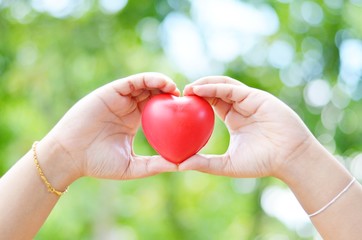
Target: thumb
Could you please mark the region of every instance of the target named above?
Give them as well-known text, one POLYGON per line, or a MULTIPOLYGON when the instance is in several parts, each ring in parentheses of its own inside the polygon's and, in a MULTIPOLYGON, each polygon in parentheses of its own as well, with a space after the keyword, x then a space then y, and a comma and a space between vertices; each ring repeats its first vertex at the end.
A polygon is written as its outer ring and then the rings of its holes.
POLYGON ((130 179, 141 178, 158 174, 164 172, 172 172, 177 171, 177 165, 170 162, 158 155, 154 155, 156 156, 133 156, 131 161, 127 169, 121 178, 126 179, 130 179))
POLYGON ((196 154, 180 164, 179 167, 179 171, 194 170, 195 170, 206 173, 217 175, 222 175, 226 176, 231 175, 230 169, 231 169, 230 159, 227 154, 221 155, 214 155, 196 154))

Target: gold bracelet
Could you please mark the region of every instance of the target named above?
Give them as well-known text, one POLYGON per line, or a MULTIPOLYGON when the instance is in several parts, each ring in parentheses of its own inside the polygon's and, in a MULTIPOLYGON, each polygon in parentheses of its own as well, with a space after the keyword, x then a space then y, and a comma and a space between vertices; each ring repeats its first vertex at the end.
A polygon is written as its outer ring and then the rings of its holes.
POLYGON ((48 190, 48 192, 56 194, 57 196, 61 196, 68 191, 68 186, 63 192, 61 191, 57 191, 49 182, 45 176, 39 164, 39 163, 36 151, 36 147, 38 143, 36 140, 33 144, 32 148, 33 152, 33 156, 34 162, 35 164, 39 174, 41 178, 45 184, 48 190))

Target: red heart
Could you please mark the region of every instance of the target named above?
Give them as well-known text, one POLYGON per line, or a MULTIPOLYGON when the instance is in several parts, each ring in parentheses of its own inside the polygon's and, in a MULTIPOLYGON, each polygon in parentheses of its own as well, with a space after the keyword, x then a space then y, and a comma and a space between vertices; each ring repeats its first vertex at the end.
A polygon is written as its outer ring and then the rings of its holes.
POLYGON ((214 113, 212 108, 207 101, 197 96, 190 96, 178 97, 168 94, 159 94, 150 99, 145 106, 142 115, 142 124, 144 133, 150 144, 156 151, 168 161, 178 164, 197 153, 208 141, 213 131, 214 123, 214 113))

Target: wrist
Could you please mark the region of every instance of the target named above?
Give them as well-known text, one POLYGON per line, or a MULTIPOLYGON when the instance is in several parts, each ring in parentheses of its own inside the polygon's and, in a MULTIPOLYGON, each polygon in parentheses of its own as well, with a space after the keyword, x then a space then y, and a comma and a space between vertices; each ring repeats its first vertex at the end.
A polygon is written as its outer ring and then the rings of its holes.
POLYGON ((286 163, 278 172, 277 178, 278 178, 285 182, 294 193, 301 203, 306 212, 310 214, 316 211, 322 207, 332 199, 351 181, 352 177, 350 173, 338 162, 336 158, 323 147, 315 138, 311 138, 310 142, 305 146, 304 151, 295 158, 288 161, 286 163))
POLYGON ((313 171, 322 160, 331 156, 317 140, 312 136, 309 137, 298 146, 288 158, 282 159, 282 163, 280 164, 278 168, 275 172, 274 177, 276 177, 288 184, 288 183, 293 182, 294 179, 302 177, 306 175, 306 173, 313 171))
POLYGON ((348 173, 347 171, 329 151, 322 145, 318 142, 319 141, 312 136, 307 140, 294 152, 293 156, 286 160, 278 170, 275 176, 285 182, 286 184, 291 185, 297 184, 301 180, 305 180, 319 178, 324 177, 333 178, 332 172, 337 172, 348 173))
POLYGON ((289 185, 294 183, 302 179, 308 179, 312 177, 323 176, 328 177, 334 177, 329 175, 335 171, 340 171, 344 173, 348 173, 347 171, 329 151, 322 145, 318 142, 319 141, 312 136, 302 144, 294 153, 288 160, 287 158, 274 176, 280 179, 289 185))
POLYGON ((52 187, 61 192, 65 191, 69 185, 81 176, 77 170, 71 162, 71 159, 69 159, 69 155, 65 152, 61 145, 52 139, 47 137, 46 137, 37 143, 36 149, 36 153, 38 161, 42 171, 46 178, 52 186, 52 187))

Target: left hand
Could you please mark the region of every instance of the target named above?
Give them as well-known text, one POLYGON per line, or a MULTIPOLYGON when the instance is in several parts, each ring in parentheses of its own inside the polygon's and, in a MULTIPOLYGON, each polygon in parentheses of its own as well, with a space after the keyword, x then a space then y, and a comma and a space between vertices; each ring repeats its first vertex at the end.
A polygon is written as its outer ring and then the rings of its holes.
POLYGON ((151 96, 163 92, 179 96, 179 91, 173 81, 164 75, 156 73, 142 73, 114 81, 94 91, 82 99, 71 108, 51 131, 39 144, 48 143, 43 146, 57 146, 61 153, 58 158, 68 167, 69 173, 77 177, 90 176, 100 178, 123 179, 133 179, 153 175, 161 172, 177 170, 177 166, 158 156, 138 156, 134 154, 132 144, 137 131, 140 126, 142 109, 151 96))

